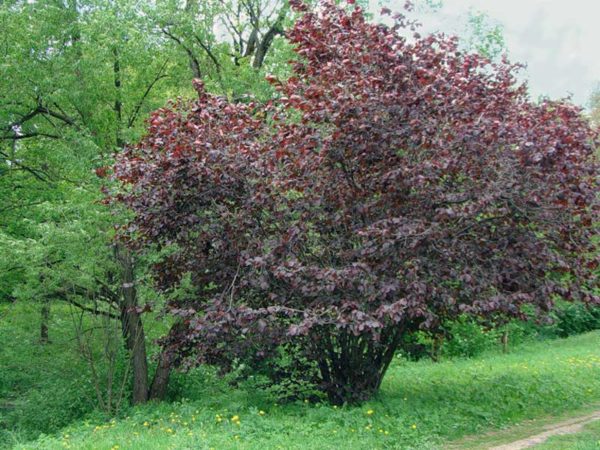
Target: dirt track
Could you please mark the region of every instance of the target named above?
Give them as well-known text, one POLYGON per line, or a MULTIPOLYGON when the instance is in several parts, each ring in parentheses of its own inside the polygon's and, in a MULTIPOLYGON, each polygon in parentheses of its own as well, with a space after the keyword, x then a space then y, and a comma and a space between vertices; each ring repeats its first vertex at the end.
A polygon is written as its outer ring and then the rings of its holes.
POLYGON ((596 412, 583 416, 566 420, 559 422, 547 425, 541 433, 510 443, 498 446, 490 447, 489 450, 517 450, 529 448, 544 442, 550 437, 558 435, 571 434, 580 431, 586 424, 600 419, 600 411, 596 411, 596 412))

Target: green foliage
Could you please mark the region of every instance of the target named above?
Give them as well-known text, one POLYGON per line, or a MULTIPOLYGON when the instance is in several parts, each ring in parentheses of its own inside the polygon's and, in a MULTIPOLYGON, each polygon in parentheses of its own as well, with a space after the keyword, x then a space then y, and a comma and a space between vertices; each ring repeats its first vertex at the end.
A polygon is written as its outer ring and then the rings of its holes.
POLYGON ((35 305, 26 303, 14 306, 2 306, 0 312, 2 319, 0 323, 0 340, 5 344, 0 347, 0 358, 3 362, 0 366, 0 443, 4 440, 35 438, 41 433, 53 433, 95 408, 93 387, 90 382, 89 369, 77 352, 73 334, 70 328, 65 327, 70 319, 64 307, 52 314, 50 337, 52 343, 45 345, 39 344, 39 311, 35 305))
POLYGON ((476 51, 480 54, 489 58, 494 59, 499 57, 506 52, 506 44, 504 38, 502 25, 496 22, 486 14, 480 11, 473 10, 469 12, 466 34, 466 43, 469 49, 476 51))
POLYGON ((270 358, 266 358, 256 361, 238 361, 231 373, 227 374, 226 378, 233 385, 241 384, 263 390, 268 395, 276 402, 288 402, 300 400, 306 400, 315 401, 324 399, 324 394, 317 389, 317 385, 319 377, 318 368, 315 362, 308 359, 303 353, 300 345, 289 343, 276 347, 275 354, 270 358))
POLYGON ((554 329, 556 334, 560 337, 566 337, 579 334, 598 329, 600 329, 600 307, 596 306, 590 306, 579 303, 564 303, 555 312, 555 316, 554 329))
POLYGON ((473 320, 466 317, 461 317, 460 319, 449 326, 448 332, 451 338, 445 341, 442 353, 445 357, 472 357, 477 356, 487 351, 498 348, 502 331, 498 329, 493 329, 489 330, 483 327, 473 320))
POLYGON ((589 104, 590 112, 590 117, 592 121, 596 126, 600 126, 600 85, 598 85, 595 90, 592 94, 590 98, 589 104))

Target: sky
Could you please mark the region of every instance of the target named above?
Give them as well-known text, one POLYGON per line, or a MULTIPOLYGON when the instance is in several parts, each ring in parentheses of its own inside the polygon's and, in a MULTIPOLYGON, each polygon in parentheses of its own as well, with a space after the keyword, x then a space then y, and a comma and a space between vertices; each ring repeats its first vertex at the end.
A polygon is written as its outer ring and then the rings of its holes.
POLYGON ((441 31, 459 33, 464 32, 469 11, 485 13, 492 21, 501 25, 511 61, 524 63, 528 66, 523 75, 528 80, 532 97, 536 98, 541 95, 556 99, 572 94, 572 101, 586 108, 592 91, 600 85, 600 0, 441 0, 442 8, 434 13, 429 13, 422 18, 426 30, 437 29, 441 31))

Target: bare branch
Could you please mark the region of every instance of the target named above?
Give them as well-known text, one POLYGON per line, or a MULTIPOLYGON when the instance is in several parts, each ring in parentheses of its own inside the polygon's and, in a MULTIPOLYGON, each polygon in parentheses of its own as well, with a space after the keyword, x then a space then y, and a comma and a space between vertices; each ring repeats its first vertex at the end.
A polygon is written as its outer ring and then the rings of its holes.
POLYGON ((161 79, 167 77, 164 71, 168 62, 168 58, 162 65, 159 70, 154 79, 150 83, 147 87, 144 93, 136 105, 128 121, 127 125, 128 129, 132 127, 134 123, 145 100, 153 88, 156 83, 161 79))
POLYGON ((163 34, 164 34, 175 42, 181 47, 182 47, 187 54, 193 74, 194 78, 202 78, 202 74, 200 69, 200 65, 197 59, 192 50, 185 45, 179 38, 174 35, 166 28, 162 28, 161 30, 163 34))

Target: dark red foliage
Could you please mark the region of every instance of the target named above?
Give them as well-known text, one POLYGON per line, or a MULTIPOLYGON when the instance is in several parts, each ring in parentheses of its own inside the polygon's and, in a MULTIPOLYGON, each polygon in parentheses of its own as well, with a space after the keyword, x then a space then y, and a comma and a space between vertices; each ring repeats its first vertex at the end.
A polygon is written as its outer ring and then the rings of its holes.
POLYGON ((514 64, 493 64, 481 56, 459 52, 456 39, 433 34, 410 42, 397 31, 411 26, 404 16, 397 15, 394 28, 368 23, 359 7, 349 13, 327 1, 311 12, 302 3, 295 6, 305 11, 288 35, 300 58, 293 65, 293 76, 284 82, 269 78, 281 94, 268 106, 234 104, 206 93, 198 83, 199 100, 192 103, 178 102, 153 114, 146 139, 120 156, 114 174, 128 187, 117 197, 136 213, 128 229, 138 242, 172 247, 171 253, 155 269, 161 289, 173 289, 184 273, 190 273, 198 293, 172 307, 188 326, 169 342, 185 356, 223 365, 234 356, 262 357, 285 340, 301 340, 308 355, 319 364, 323 385, 333 402, 361 400, 376 391, 402 335, 419 329, 434 330, 444 321, 465 313, 491 319, 522 316, 526 305, 542 314, 552 309, 554 295, 595 302, 598 245, 593 236, 598 219, 598 167, 593 153, 598 139, 576 107, 564 102, 531 103, 524 87, 516 84, 514 64))

